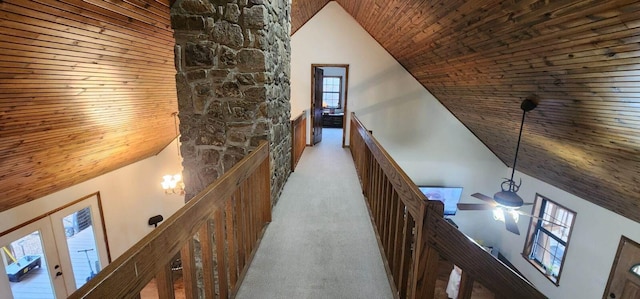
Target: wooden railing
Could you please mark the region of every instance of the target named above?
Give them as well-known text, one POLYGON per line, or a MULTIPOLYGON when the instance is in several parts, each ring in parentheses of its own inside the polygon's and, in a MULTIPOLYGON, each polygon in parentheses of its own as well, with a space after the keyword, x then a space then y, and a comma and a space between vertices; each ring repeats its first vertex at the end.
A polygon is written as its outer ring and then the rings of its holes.
POLYGON ((268 143, 262 142, 260 146, 213 183, 121 256, 102 270, 98 275, 72 294, 69 298, 138 298, 141 291, 155 276, 160 299, 174 298, 171 263, 177 253, 181 252, 182 271, 186 298, 198 298, 198 290, 196 283, 196 256, 202 262, 203 290, 205 298, 226 298, 233 297, 237 291, 259 244, 267 224, 271 221, 270 190, 270 173, 268 143))
POLYGON ((291 152, 291 171, 294 171, 296 166, 299 161, 306 146, 306 109, 298 116, 293 120, 291 120, 292 151, 291 152))
POLYGON ((470 298, 474 280, 493 292, 497 298, 547 298, 523 278, 500 262, 443 218, 443 204, 438 201, 429 201, 362 124, 352 112, 350 136, 350 148, 376 232, 388 275, 398 298, 434 298, 439 266, 444 259, 462 269, 462 275, 458 298, 470 298))

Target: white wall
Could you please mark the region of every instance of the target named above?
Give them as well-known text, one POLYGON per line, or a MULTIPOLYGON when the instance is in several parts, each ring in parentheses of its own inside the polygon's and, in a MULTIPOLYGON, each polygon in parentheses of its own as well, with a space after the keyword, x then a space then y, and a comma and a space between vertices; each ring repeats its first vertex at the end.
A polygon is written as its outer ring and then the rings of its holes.
POLYGON ((127 166, 90 180, 0 213, 0 231, 4 231, 92 193, 99 192, 101 196, 108 240, 112 259, 116 258, 147 234, 152 231, 153 227, 148 225, 148 219, 152 216, 160 214, 166 219, 184 204, 184 196, 174 195, 165 195, 160 183, 164 174, 182 173, 181 159, 177 152, 176 139, 157 155, 127 166))
POLYGON ((529 222, 526 218, 518 223, 522 235, 519 236, 502 231, 500 243, 501 252, 543 292, 550 298, 602 298, 602 297, 621 236, 624 235, 636 241, 640 241, 640 223, 635 222, 543 182, 516 171, 516 177, 522 177, 522 187, 518 193, 526 201, 534 201, 536 192, 576 212, 577 215, 567 251, 565 263, 560 280, 560 286, 556 287, 529 264, 521 255, 529 222))
MULTIPOLYGON (((297 115, 302 111, 310 108, 311 80, 311 64, 349 64, 349 71, 347 115, 352 111, 356 112, 361 120, 367 122, 374 133, 386 129, 384 124, 399 119, 392 119, 393 115, 388 114, 387 107, 416 100, 416 95, 423 91, 415 84, 415 80, 365 31, 333 0, 292 36, 291 43, 292 52, 291 73, 291 95, 292 115, 297 115), (375 123, 370 120, 376 119, 375 123)), ((415 114, 408 117, 418 117, 421 115, 415 114)))
MULTIPOLYGON (((490 195, 498 191, 503 177, 510 177, 510 170, 501 162, 414 79, 347 13, 335 2, 331 2, 292 36, 292 115, 308 109, 310 101, 310 64, 349 64, 348 110, 355 112, 417 185, 464 186, 462 201, 474 203, 480 202, 470 197, 470 193, 479 192, 490 195)), ((516 171, 516 180, 521 177, 523 181, 519 194, 526 201, 533 201, 537 192, 577 212, 576 220, 559 286, 557 287, 543 276, 521 256, 529 220, 524 216, 518 224, 522 234, 518 236, 506 231, 503 224, 492 220, 491 211, 460 211, 453 218, 463 232, 490 245, 494 245, 549 298, 601 298, 604 290, 621 234, 640 242, 640 224, 627 219, 538 180, 516 171)))

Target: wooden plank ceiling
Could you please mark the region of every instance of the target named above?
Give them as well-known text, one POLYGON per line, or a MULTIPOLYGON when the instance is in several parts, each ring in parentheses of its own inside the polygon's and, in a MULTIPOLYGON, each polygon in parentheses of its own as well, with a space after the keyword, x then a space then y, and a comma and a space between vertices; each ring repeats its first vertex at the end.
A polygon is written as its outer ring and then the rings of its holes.
POLYGON ((156 154, 175 137, 173 112, 177 111, 173 56, 174 39, 170 28, 169 0, 2 0, 0 7, 0 212, 156 154))
MULTIPOLYGON (((597 1, 397 0, 337 0, 348 12, 440 101, 508 165, 512 164, 521 112, 518 107, 522 99, 535 93, 541 100, 540 107, 528 114, 518 166, 521 171, 636 221, 640 219, 640 2, 624 0, 597 1)), ((158 152, 175 137, 172 112, 177 111, 173 61, 173 38, 169 23, 169 0, 2 0, 0 9, 0 212, 150 156, 158 152)), ((329 1, 292 0, 292 32, 296 31, 329 1)))
POLYGON ((293 0, 291 10, 291 33, 292 35, 299 29, 319 11, 327 4, 331 1, 329 0, 300 1, 293 0))
MULTIPOLYGON (((520 102, 526 97, 537 94, 541 104, 527 116, 517 168, 523 172, 640 223, 640 2, 632 0, 587 1, 511 0, 336 0, 348 12, 422 84, 503 161, 512 166, 521 115, 520 102)), ((315 0, 293 0, 294 7, 309 7, 315 0)), ((306 9, 298 18, 305 19, 312 10, 306 9)), ((496 192, 500 182, 495 183, 496 192)))

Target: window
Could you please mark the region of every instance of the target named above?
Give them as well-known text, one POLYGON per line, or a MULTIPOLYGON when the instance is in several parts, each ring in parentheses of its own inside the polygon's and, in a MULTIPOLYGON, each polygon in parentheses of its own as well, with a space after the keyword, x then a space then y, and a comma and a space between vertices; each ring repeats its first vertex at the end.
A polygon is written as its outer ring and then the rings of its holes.
POLYGON ((325 76, 323 79, 323 108, 334 108, 338 109, 341 108, 341 77, 325 76))
POLYGON ((523 255, 526 259, 544 275, 555 284, 559 286, 559 279, 568 246, 572 228, 575 219, 576 213, 558 204, 543 196, 537 194, 534 205, 533 215, 539 218, 531 218, 529 229, 523 255))

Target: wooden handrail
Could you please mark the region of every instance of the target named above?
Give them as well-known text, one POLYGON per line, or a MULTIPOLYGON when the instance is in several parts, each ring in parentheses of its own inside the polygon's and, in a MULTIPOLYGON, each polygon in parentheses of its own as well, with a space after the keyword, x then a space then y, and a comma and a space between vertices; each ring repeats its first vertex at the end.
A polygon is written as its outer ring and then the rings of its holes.
MULTIPOLYGON (((443 204, 438 201, 428 201, 424 195, 364 126, 352 112, 350 138, 350 148, 376 233, 390 281, 398 298, 433 298, 435 290, 440 259, 444 258, 462 269, 464 281, 462 288, 472 286, 474 279, 496 294, 497 298, 547 298, 527 281, 484 250, 443 218, 443 204)), ((461 289, 460 298, 468 298, 471 294, 470 289, 461 289)))
POLYGON ((220 296, 224 298, 235 294, 246 272, 267 225, 271 220, 269 151, 267 142, 262 142, 256 149, 151 232, 68 298, 137 298, 141 290, 156 276, 160 298, 173 298, 173 284, 170 276, 170 264, 177 253, 181 252, 186 298, 198 292, 196 285, 195 256, 200 254, 203 266, 205 294, 213 294, 218 289, 220 296), (194 251, 195 239, 200 243, 200 252, 194 251))
POLYGON ((301 157, 303 152, 306 147, 306 118, 306 109, 301 114, 291 121, 292 150, 291 153, 291 171, 294 171, 301 157))

